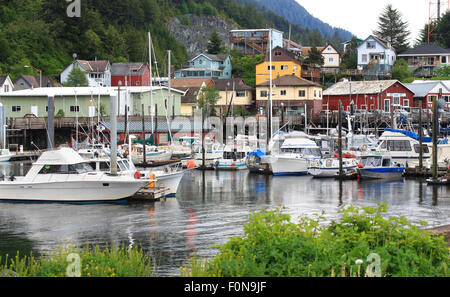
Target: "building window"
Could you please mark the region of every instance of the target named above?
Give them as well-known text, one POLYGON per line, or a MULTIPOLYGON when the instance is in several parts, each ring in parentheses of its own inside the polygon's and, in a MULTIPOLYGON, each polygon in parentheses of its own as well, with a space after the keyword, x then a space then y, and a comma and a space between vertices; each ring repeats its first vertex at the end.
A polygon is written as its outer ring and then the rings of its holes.
POLYGON ((70 112, 79 112, 80 110, 79 106, 70 106, 70 112))
MULTIPOLYGON (((275 66, 272 66, 272 70, 275 70, 275 66)), ((270 66, 268 66, 268 70, 270 71, 270 66)))
POLYGON ((330 57, 329 60, 329 62, 334 62, 334 58, 330 57))
POLYGON ((446 64, 447 62, 447 57, 446 56, 442 56, 441 58, 441 62, 442 64, 446 64))
POLYGON ((298 66, 296 65, 295 64, 293 68, 295 71, 298 70, 298 66))
POLYGON ((21 106, 12 106, 12 112, 20 112, 21 110, 21 106))
POLYGON ((363 54, 362 57, 362 62, 365 63, 367 62, 367 54, 363 54))
POLYGON ((268 91, 261 91, 260 93, 260 97, 268 97, 268 91))
POLYGON ((289 68, 289 66, 287 65, 282 65, 281 68, 281 70, 288 70, 289 68))
POLYGON ((403 102, 403 106, 408 107, 409 107, 409 99, 404 99, 403 102))
POLYGON ((246 97, 246 91, 236 91, 236 97, 246 97))
POLYGON ((281 90, 280 95, 282 96, 286 96, 287 92, 286 90, 281 90))
POLYGON ((367 42, 367 49, 375 49, 376 47, 376 46, 375 42, 367 42))
POLYGON ((278 51, 273 54, 276 56, 281 56, 282 54, 282 53, 278 51))
POLYGON ((394 96, 393 99, 393 104, 396 105, 400 105, 400 97, 398 96, 394 96))
POLYGON ((7 92, 9 92, 9 85, 4 85, 4 90, 5 94, 7 92))
POLYGON ((317 90, 314 90, 314 97, 318 96, 317 95, 317 90))
POLYGON ((306 91, 304 90, 299 90, 299 97, 305 97, 306 95, 306 91))
POLYGON ((201 66, 204 62, 203 59, 199 59, 199 63, 201 66))
POLYGON ((136 81, 136 85, 139 86, 140 84, 140 82, 138 81, 136 81))

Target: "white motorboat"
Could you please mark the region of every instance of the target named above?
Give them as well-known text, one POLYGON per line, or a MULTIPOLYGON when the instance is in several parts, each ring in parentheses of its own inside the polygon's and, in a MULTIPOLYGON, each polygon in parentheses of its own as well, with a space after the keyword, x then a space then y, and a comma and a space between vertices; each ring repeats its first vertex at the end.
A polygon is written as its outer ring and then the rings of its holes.
POLYGON ((70 148, 59 148, 61 149, 44 152, 34 164, 24 177, 10 177, 5 180, 0 182, 0 200, 39 201, 74 202, 111 201, 124 199, 132 196, 143 187, 145 186, 146 181, 137 179, 128 175, 112 175, 107 172, 96 172, 77 152, 70 148))
POLYGON ((393 162, 392 157, 387 155, 372 155, 368 156, 363 156, 361 159, 361 164, 359 164, 358 173, 361 179, 397 179, 402 178, 405 168, 399 163, 393 162))
MULTIPOLYGON (((310 165, 309 172, 313 177, 318 178, 330 178, 339 176, 339 172, 340 168, 339 159, 333 158, 328 158, 326 159, 321 159, 312 161, 310 165)), ((343 158, 342 162, 343 164, 343 175, 351 171, 353 172, 356 168, 357 170, 358 162, 355 158, 343 158)))
POLYGON ((10 149, 0 149, 0 162, 8 162, 11 158, 14 155, 8 150, 10 149))
MULTIPOLYGON (((182 169, 181 163, 178 163, 162 167, 152 168, 150 169, 136 168, 132 162, 128 159, 117 157, 117 166, 118 174, 132 177, 145 181, 145 186, 149 186, 150 182, 156 183, 156 186, 166 188, 168 189, 167 196, 175 196, 182 178, 186 170, 182 169)), ((89 160, 89 165, 97 171, 100 172, 110 172, 110 158, 102 158, 93 158, 89 160)))
MULTIPOLYGON (((223 157, 224 145, 217 142, 212 141, 208 138, 205 138, 205 167, 212 169, 214 169, 215 164, 219 159, 223 157)), ((189 158, 184 158, 181 160, 184 167, 187 167, 187 163, 192 160, 196 166, 194 167, 199 167, 203 165, 203 158, 202 147, 201 143, 196 142, 193 147, 193 156, 189 158)))
POLYGON ((246 161, 249 154, 255 150, 251 147, 257 145, 257 140, 255 136, 238 135, 232 144, 226 145, 223 151, 223 156, 215 162, 214 166, 216 170, 243 170, 248 169, 246 161))
MULTIPOLYGON (((169 161, 172 157, 172 151, 168 149, 161 149, 156 146, 152 146, 146 145, 145 151, 146 151, 146 162, 159 161, 169 161)), ((137 165, 144 161, 143 155, 144 157, 144 146, 141 144, 132 144, 130 154, 131 154, 132 162, 137 165)))
POLYGON ((106 145, 99 143, 101 144, 89 144, 84 147, 77 150, 78 154, 83 158, 88 160, 94 158, 98 157, 105 156, 105 157, 110 155, 110 149, 105 146, 106 145))
POLYGON ((319 159, 322 157, 320 147, 317 146, 316 142, 306 137, 296 137, 292 138, 287 138, 282 144, 279 153, 273 154, 268 159, 274 176, 293 175, 305 175, 309 174, 308 170, 311 161, 319 159))

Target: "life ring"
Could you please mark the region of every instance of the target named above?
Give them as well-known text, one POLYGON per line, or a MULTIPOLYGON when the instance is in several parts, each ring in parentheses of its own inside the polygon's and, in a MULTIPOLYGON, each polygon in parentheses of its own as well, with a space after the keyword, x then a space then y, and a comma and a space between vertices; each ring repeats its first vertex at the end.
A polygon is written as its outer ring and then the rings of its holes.
POLYGON ((141 179, 141 173, 138 171, 136 171, 134 175, 134 178, 137 179, 141 179))
POLYGON ((149 180, 149 188, 156 188, 157 186, 156 180, 156 176, 153 172, 151 175, 150 173, 149 180))
POLYGON ((129 154, 129 150, 127 148, 125 151, 125 155, 128 156, 129 154))

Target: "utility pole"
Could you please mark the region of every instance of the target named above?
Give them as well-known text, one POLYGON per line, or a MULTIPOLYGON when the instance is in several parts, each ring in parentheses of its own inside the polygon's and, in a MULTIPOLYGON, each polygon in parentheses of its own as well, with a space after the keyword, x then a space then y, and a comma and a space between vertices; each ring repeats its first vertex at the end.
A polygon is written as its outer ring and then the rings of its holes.
MULTIPOLYGON (((438 99, 435 95, 433 98, 433 134, 432 132, 433 138, 433 149, 432 154, 433 158, 432 163, 432 169, 433 179, 436 180, 438 179, 438 173, 437 144, 437 139, 439 135, 438 108, 438 99)), ((440 89, 439 94, 439 98, 441 98, 442 94, 442 89, 440 89)))
MULTIPOLYGON (((143 102, 141 106, 142 114, 142 126, 143 144, 143 163, 145 167, 147 163, 146 160, 146 142, 145 125, 145 108, 143 102)), ((131 154, 131 148, 130 146, 129 151, 131 154)), ((152 124, 153 126, 153 123, 152 124)))

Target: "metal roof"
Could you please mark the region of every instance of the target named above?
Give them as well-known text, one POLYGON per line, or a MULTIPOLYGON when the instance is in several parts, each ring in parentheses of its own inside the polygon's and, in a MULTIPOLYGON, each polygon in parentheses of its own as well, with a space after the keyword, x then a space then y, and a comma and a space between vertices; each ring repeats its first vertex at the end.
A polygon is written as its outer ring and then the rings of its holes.
POLYGON ((398 83, 405 86, 396 80, 383 80, 381 81, 347 81, 339 82, 335 84, 323 92, 323 96, 332 95, 340 95, 361 94, 376 94, 381 92, 379 91, 384 91, 396 83, 398 83))
POLYGON ((414 97, 425 97, 434 89, 439 85, 446 89, 446 92, 443 90, 446 93, 450 93, 450 91, 444 84, 439 81, 435 81, 437 82, 418 83, 414 83, 406 84, 404 85, 409 89, 415 94, 414 97))

